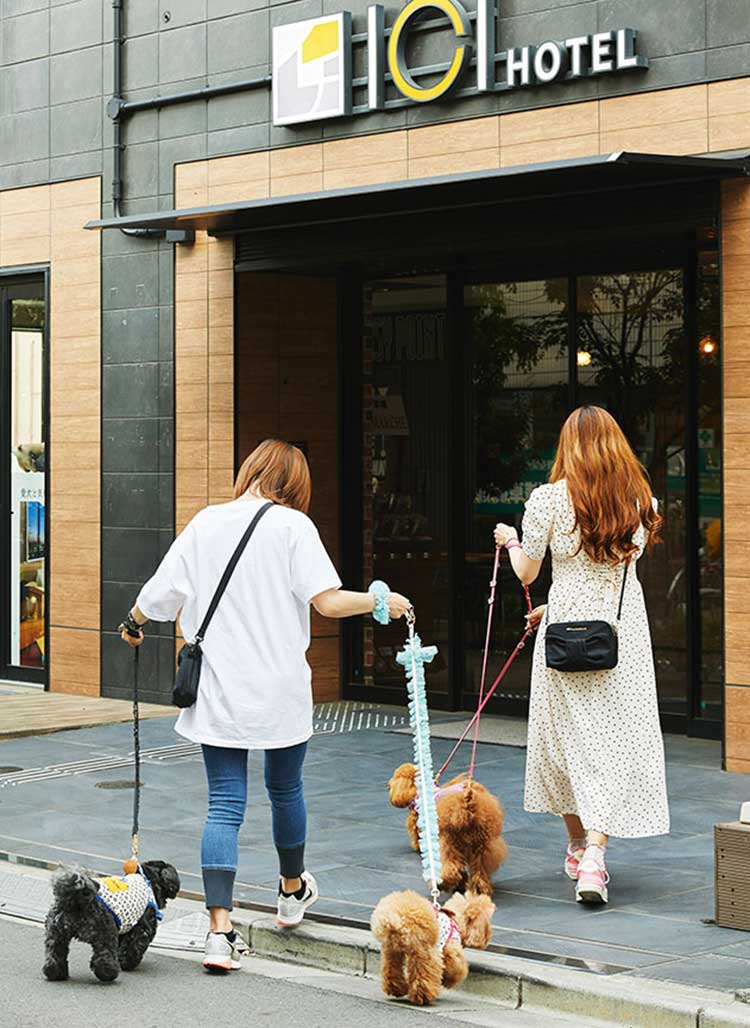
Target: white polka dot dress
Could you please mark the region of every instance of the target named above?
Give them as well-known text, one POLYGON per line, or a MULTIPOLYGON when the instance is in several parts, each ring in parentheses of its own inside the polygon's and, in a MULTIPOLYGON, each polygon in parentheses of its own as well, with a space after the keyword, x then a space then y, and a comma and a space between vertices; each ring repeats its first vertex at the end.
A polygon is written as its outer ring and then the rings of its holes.
POLYGON ((544 640, 547 622, 584 620, 590 618, 615 622, 623 569, 593 562, 583 550, 576 554, 579 541, 573 508, 564 481, 537 487, 527 501, 522 530, 522 546, 529 558, 541 560, 549 546, 552 554, 552 582, 548 608, 537 635, 533 659, 524 806, 527 811, 579 815, 585 829, 625 838, 645 837, 669 833, 663 742, 659 722, 654 666, 646 607, 635 564, 647 541, 642 527, 633 539, 639 547, 628 572, 619 631, 619 660, 615 670, 591 672, 560 672, 546 668, 544 640))

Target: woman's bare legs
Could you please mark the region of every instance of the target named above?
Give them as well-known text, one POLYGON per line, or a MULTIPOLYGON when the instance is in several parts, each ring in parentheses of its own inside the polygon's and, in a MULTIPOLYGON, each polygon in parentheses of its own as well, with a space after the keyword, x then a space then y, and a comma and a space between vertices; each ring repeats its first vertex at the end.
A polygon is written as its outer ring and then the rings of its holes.
POLYGON ((594 845, 606 850, 608 842, 608 837, 606 834, 585 829, 578 815, 571 814, 562 815, 565 824, 569 839, 572 848, 581 847, 588 845, 594 845))
POLYGON ((585 836, 587 840, 587 845, 599 846, 602 850, 606 849, 608 842, 608 837, 606 834, 595 831, 588 831, 585 836))
POLYGON ((587 836, 587 834, 579 817, 575 814, 564 814, 562 816, 565 824, 569 839, 570 845, 572 849, 581 848, 585 848, 587 836))

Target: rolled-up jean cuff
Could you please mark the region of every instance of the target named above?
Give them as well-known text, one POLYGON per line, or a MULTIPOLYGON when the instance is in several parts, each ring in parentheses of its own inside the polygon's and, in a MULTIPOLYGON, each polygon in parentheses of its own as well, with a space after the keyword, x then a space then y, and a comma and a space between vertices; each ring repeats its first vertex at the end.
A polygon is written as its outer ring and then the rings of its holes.
POLYGON ((202 871, 205 896, 205 904, 207 908, 215 907, 232 910, 232 903, 233 889, 236 872, 234 869, 218 868, 208 868, 204 867, 202 871))
POLYGON ((305 844, 303 843, 295 847, 285 848, 276 846, 279 859, 279 868, 281 876, 288 879, 298 878, 304 870, 304 860, 305 844))

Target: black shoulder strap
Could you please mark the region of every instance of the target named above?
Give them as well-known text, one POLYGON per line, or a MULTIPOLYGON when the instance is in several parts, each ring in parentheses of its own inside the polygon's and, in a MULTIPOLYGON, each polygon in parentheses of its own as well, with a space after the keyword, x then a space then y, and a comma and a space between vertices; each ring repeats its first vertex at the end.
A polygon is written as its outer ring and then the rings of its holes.
POLYGON ((269 509, 275 505, 271 500, 260 508, 244 533, 224 571, 221 579, 215 591, 206 614, 195 638, 195 643, 200 643, 204 638, 206 631, 239 560, 261 518, 269 509))
POLYGON ((625 564, 621 589, 617 614, 617 621, 619 622, 621 615, 627 574, 630 562, 629 558, 625 564))

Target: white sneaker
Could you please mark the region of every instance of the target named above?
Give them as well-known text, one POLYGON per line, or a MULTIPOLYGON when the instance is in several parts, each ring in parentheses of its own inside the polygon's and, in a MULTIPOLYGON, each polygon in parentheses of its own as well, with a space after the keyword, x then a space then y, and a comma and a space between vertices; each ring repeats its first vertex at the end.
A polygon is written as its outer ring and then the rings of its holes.
POLYGON ((279 892, 277 908, 277 924, 283 927, 294 927, 300 924, 307 909, 319 899, 319 891, 315 878, 308 872, 302 872, 301 879, 305 890, 300 900, 296 895, 286 896, 279 892))
POLYGON ((209 932, 206 938, 203 965, 207 970, 214 972, 226 972, 240 969, 242 956, 249 954, 249 948, 239 934, 235 932, 235 942, 231 942, 224 933, 209 932))

